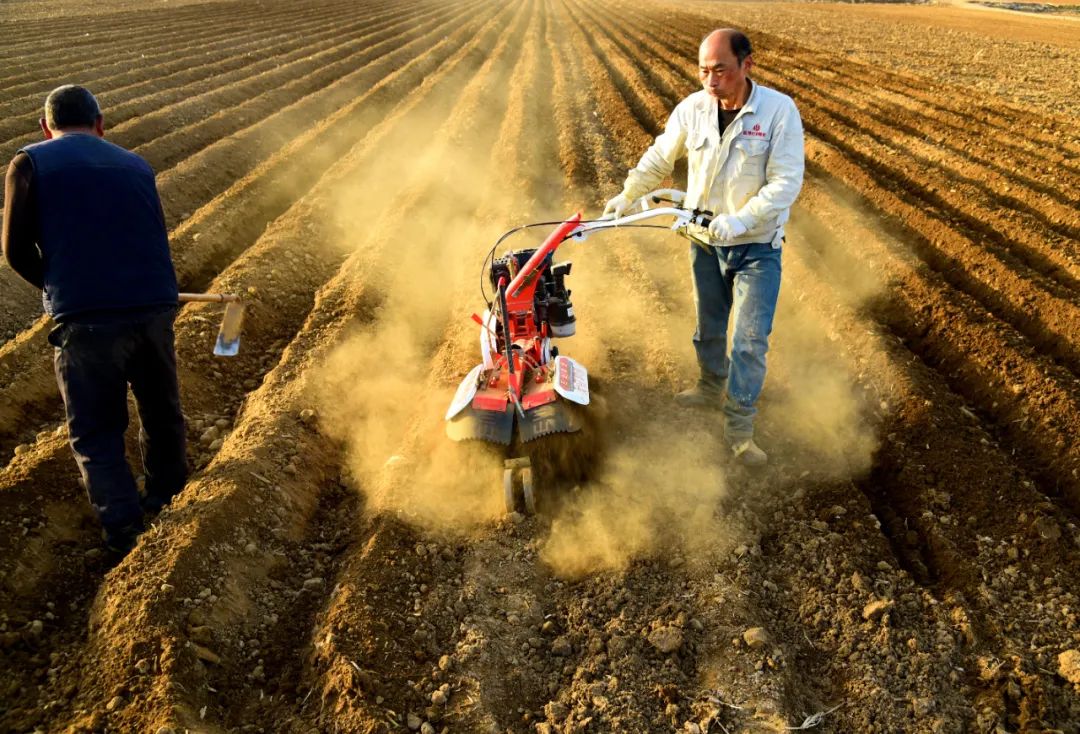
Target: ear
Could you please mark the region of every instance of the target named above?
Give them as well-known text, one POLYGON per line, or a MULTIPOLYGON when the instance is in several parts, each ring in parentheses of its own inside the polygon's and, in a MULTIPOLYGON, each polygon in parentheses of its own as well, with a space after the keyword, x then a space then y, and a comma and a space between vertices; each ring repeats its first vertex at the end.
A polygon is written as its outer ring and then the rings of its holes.
POLYGON ((753 67, 754 63, 752 56, 749 56, 744 59, 743 67, 745 72, 749 72, 753 67))
POLYGON ((102 114, 99 114, 95 120, 94 129, 95 134, 102 139, 104 136, 104 118, 102 114))
POLYGON ((45 118, 39 118, 39 124, 44 136, 46 140, 52 139, 53 135, 52 131, 48 127, 45 118))

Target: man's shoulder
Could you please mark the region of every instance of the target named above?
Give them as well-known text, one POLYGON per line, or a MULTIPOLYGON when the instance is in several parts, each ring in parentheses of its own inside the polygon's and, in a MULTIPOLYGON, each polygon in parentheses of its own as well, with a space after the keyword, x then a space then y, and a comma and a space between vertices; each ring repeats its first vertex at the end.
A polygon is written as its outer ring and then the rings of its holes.
POLYGON ((92 135, 76 134, 68 134, 63 136, 25 146, 19 151, 27 154, 34 162, 35 166, 45 160, 61 166, 73 164, 97 162, 97 163, 110 162, 114 165, 118 163, 152 173, 152 168, 143 157, 103 138, 92 135))
POLYGON ((703 90, 699 90, 684 98, 677 104, 673 112, 676 117, 683 121, 684 124, 691 123, 695 120, 700 118, 703 113, 707 113, 711 105, 715 103, 710 95, 703 90))
POLYGON ((712 98, 704 89, 700 89, 684 98, 677 104, 677 109, 681 108, 690 109, 697 109, 707 107, 711 102, 712 98))
POLYGON ((773 88, 761 84, 755 81, 754 83, 759 104, 765 104, 772 107, 791 108, 795 108, 795 102, 790 96, 773 88))

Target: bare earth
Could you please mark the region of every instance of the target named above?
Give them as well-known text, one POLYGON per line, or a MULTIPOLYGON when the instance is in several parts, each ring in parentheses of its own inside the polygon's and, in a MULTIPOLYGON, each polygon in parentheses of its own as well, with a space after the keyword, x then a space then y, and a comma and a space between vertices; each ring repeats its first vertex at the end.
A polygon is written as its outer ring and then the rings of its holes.
POLYGON ((937 6, 543 0, 221 2, 79 5, 5 3, 0 79, 0 158, 33 140, 39 105, 50 87, 77 79, 100 95, 111 139, 144 155, 156 169, 182 289, 242 292, 248 305, 241 356, 223 361, 209 354, 220 312, 210 304, 186 306, 176 324, 193 477, 126 559, 110 569, 69 452, 39 301, 4 266, 0 279, 0 732, 785 732, 1080 732, 1080 105, 1080 34, 1073 19, 937 6), (514 225, 599 210, 680 99, 696 88, 695 46, 710 28, 743 26, 756 43, 755 79, 795 98, 807 131, 807 179, 784 247, 784 284, 759 425, 770 466, 750 474, 725 459, 716 415, 678 410, 670 396, 695 378, 685 241, 650 229, 567 243, 579 333, 560 347, 588 366, 596 397, 584 432, 535 449, 544 492, 538 517, 503 515, 497 452, 448 444, 440 419, 458 381, 475 362, 479 264, 497 235, 514 225))

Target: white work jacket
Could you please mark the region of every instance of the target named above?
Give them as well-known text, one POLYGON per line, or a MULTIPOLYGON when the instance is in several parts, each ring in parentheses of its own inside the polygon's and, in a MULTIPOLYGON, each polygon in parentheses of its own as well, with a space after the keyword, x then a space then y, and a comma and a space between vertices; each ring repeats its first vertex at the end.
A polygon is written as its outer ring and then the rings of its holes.
POLYGON ((678 104, 668 119, 665 129, 630 172, 622 191, 631 201, 656 188, 671 173, 676 161, 684 155, 688 157, 687 195, 683 206, 737 217, 746 227, 747 233, 731 241, 712 241, 707 229, 692 226, 691 236, 717 246, 769 242, 780 248, 791 207, 802 186, 804 170, 804 148, 802 124, 797 108, 790 97, 754 82, 748 99, 737 116, 720 136, 718 102, 704 90, 694 93, 678 104))

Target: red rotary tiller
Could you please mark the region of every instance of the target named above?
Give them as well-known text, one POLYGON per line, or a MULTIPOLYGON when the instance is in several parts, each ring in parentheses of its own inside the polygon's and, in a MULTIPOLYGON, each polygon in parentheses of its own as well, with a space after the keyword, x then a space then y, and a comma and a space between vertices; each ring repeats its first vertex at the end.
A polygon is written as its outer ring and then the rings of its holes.
MULTIPOLYGON (((446 414, 448 436, 455 441, 478 440, 509 446, 515 441, 515 424, 520 445, 554 434, 580 432, 584 424, 576 408, 590 403, 587 368, 561 353, 551 339, 570 337, 576 332, 576 321, 565 279, 571 271, 571 262, 554 263, 554 251, 569 238, 582 240, 593 231, 629 226, 640 226, 639 222, 661 216, 676 217, 671 229, 689 235, 688 227, 708 227, 710 213, 671 206, 649 209, 649 203, 682 203, 683 192, 662 189, 640 198, 634 207, 643 210, 618 218, 583 222, 579 213, 559 224, 539 248, 512 251, 496 259, 493 252, 511 234, 543 223, 516 228, 502 235, 489 255, 490 265, 487 279, 496 291, 483 314, 471 316, 480 326, 481 363, 472 369, 459 386, 446 414)), ((524 509, 532 514, 536 509, 536 491, 529 457, 506 459, 503 486, 508 511, 524 509)))

